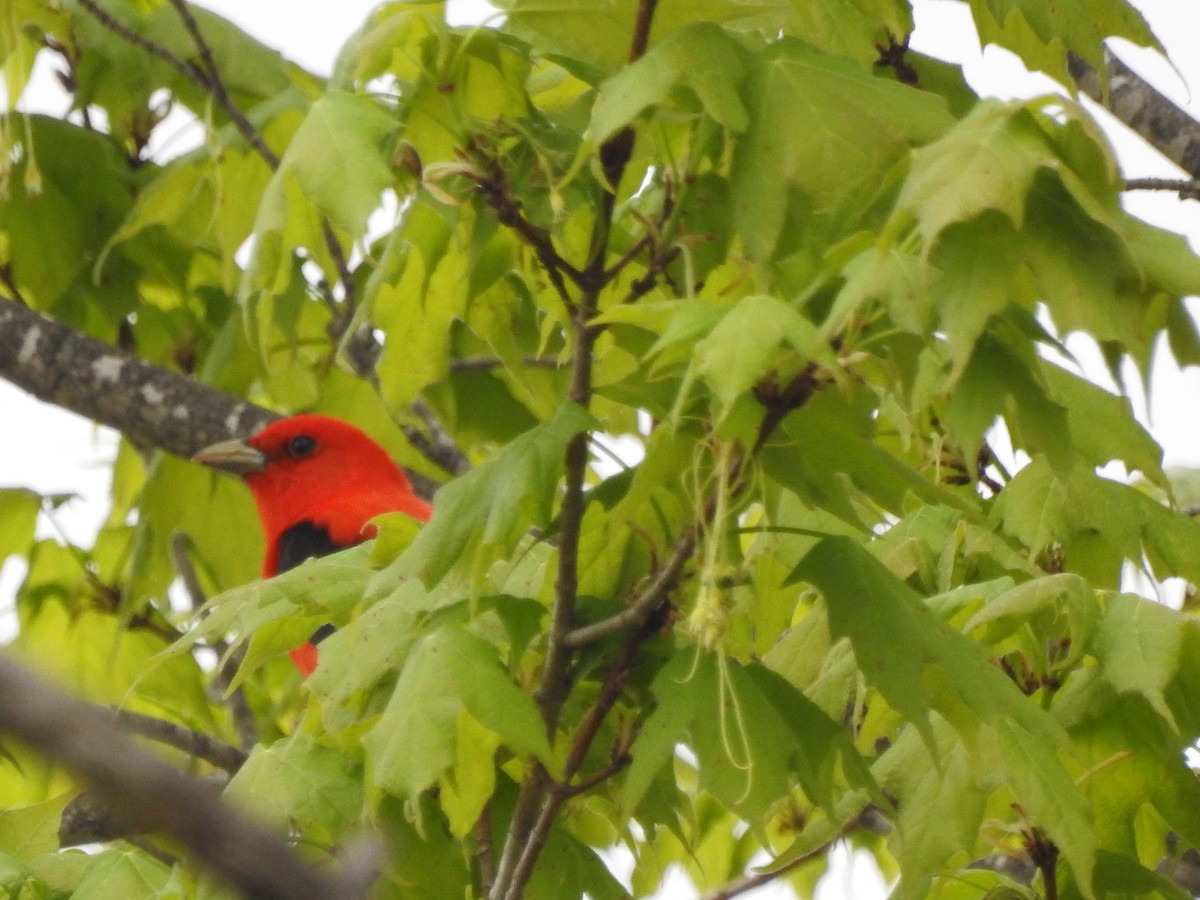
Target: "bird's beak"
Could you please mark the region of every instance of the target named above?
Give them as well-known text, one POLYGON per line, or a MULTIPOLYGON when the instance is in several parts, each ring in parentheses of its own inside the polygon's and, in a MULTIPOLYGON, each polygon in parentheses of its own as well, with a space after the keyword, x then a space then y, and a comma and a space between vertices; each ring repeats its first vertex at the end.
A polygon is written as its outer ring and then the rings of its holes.
POLYGON ((242 476, 264 470, 267 457, 262 452, 243 442, 235 440, 230 440, 211 445, 201 450, 192 457, 192 461, 227 473, 242 476))

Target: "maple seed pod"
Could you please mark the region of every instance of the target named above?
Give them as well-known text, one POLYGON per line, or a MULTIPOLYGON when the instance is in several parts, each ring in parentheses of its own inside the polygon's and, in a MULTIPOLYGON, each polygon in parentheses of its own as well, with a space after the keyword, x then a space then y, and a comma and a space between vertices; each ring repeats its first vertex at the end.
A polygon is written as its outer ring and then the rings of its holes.
POLYGON ((704 649, 711 650, 719 647, 728 629, 733 599, 730 590, 736 579, 737 568, 727 564, 718 564, 702 574, 701 583, 693 609, 688 620, 688 631, 704 649))

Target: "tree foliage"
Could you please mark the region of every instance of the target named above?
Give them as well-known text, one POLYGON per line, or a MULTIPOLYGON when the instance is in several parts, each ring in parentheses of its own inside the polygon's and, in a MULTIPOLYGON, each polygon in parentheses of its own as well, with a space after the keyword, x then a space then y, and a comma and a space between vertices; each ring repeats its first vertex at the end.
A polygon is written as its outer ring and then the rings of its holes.
MULTIPOLYGON (((384 2, 344 46, 328 79, 302 70, 223 19, 177 0, 12 0, 0 16, 0 50, 9 97, 20 97, 38 54, 53 56, 74 103, 61 119, 10 111, 0 122, 0 304, 19 304, 149 363, 279 413, 320 410, 360 423, 415 472, 442 483, 427 527, 385 518, 375 543, 257 582, 261 546, 248 496, 237 484, 139 442, 123 442, 113 466, 112 513, 90 548, 34 539, 36 517, 56 501, 13 487, 0 495, 0 552, 28 559, 9 656, 52 674, 88 700, 165 720, 249 752, 223 791, 230 804, 292 838, 303 856, 328 868, 366 834, 385 847, 372 897, 624 897, 600 852, 621 843, 633 854, 632 893, 651 893, 674 864, 721 897, 774 877, 808 891, 840 838, 873 852, 903 898, 1187 896, 1154 869, 1200 842, 1200 789, 1184 755, 1200 731, 1200 634, 1191 615, 1121 590, 1130 569, 1200 583, 1200 526, 1179 506, 1195 476, 1164 471, 1161 450, 1119 397, 1082 378, 1061 341, 1075 331, 1096 339, 1116 380, 1130 363, 1145 375, 1155 352, 1200 365, 1200 336, 1181 299, 1200 290, 1200 261, 1181 239, 1122 209, 1123 179, 1093 118, 1071 95, 1070 57, 1104 71, 1106 37, 1158 45, 1126 0, 970 0, 977 32, 1062 82, 1069 93, 1007 103, 975 97, 955 66, 906 50, 913 14, 906 0, 503 1, 495 27, 448 27, 440 3, 384 2), (172 104, 202 123, 203 140, 175 159, 150 153, 172 104), (324 621, 338 624, 311 679, 301 683, 284 654, 324 621), (636 435, 644 451, 635 464, 599 466, 610 435, 636 435), (1004 459, 990 445, 1003 432, 1017 453, 1004 459)), ((81 787, 55 762, 8 738, 0 746, 0 886, 14 897, 224 897, 230 889, 205 870, 172 863, 170 843, 113 844, 95 855, 59 851, 57 832, 81 787)), ((122 391, 121 358, 62 376, 95 393, 122 391)), ((164 391, 145 380, 123 404, 158 404, 164 391)), ((14 353, 53 354, 34 324, 14 353)), ((179 745, 166 758, 201 773, 211 768, 179 745)))

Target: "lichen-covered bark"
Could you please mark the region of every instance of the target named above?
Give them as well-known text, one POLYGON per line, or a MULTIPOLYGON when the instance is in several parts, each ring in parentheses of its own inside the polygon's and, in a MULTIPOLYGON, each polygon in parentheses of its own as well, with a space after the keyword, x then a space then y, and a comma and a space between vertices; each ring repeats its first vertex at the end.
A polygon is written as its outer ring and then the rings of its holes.
POLYGON ((1105 108, 1193 178, 1200 178, 1200 124, 1172 101, 1158 91, 1113 54, 1107 52, 1106 59, 1110 74, 1107 94, 1099 74, 1085 62, 1076 57, 1070 57, 1070 70, 1081 90, 1105 108))
POLYGON ((277 417, 275 413, 233 397, 217 389, 152 364, 11 301, 0 298, 0 376, 40 399, 116 429, 137 446, 160 449, 186 457, 215 441, 245 437, 277 417))

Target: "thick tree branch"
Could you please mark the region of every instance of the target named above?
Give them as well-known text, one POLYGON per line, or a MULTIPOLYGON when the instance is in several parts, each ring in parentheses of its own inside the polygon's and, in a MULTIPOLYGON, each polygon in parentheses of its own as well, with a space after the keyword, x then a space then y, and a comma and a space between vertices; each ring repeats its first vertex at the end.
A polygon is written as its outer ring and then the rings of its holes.
POLYGON ((294 853, 281 838, 252 823, 221 801, 204 782, 183 775, 113 729, 112 713, 72 699, 10 661, 0 659, 0 728, 65 766, 83 780, 135 831, 161 831, 171 836, 201 863, 246 893, 267 900, 349 900, 363 896, 361 884, 312 867, 294 853))
POLYGON ((0 298, 0 376, 44 401, 116 429, 138 447, 161 449, 187 458, 210 443, 248 436, 279 416, 265 409, 236 399, 219 390, 154 365, 9 300, 0 298))
POLYGON ((1110 52, 1106 50, 1105 61, 1110 73, 1107 92, 1099 74, 1087 63, 1075 56, 1069 57, 1069 69, 1082 91, 1105 108, 1165 156, 1194 178, 1200 178, 1200 124, 1110 52))
MULTIPOLYGON (((205 446, 224 440, 245 438, 279 417, 277 413, 238 399, 215 388, 150 363, 0 296, 0 377, 38 398, 119 431, 138 448, 155 448, 188 458, 205 446)), ((408 471, 416 492, 428 500, 438 485, 421 473, 408 471)))

